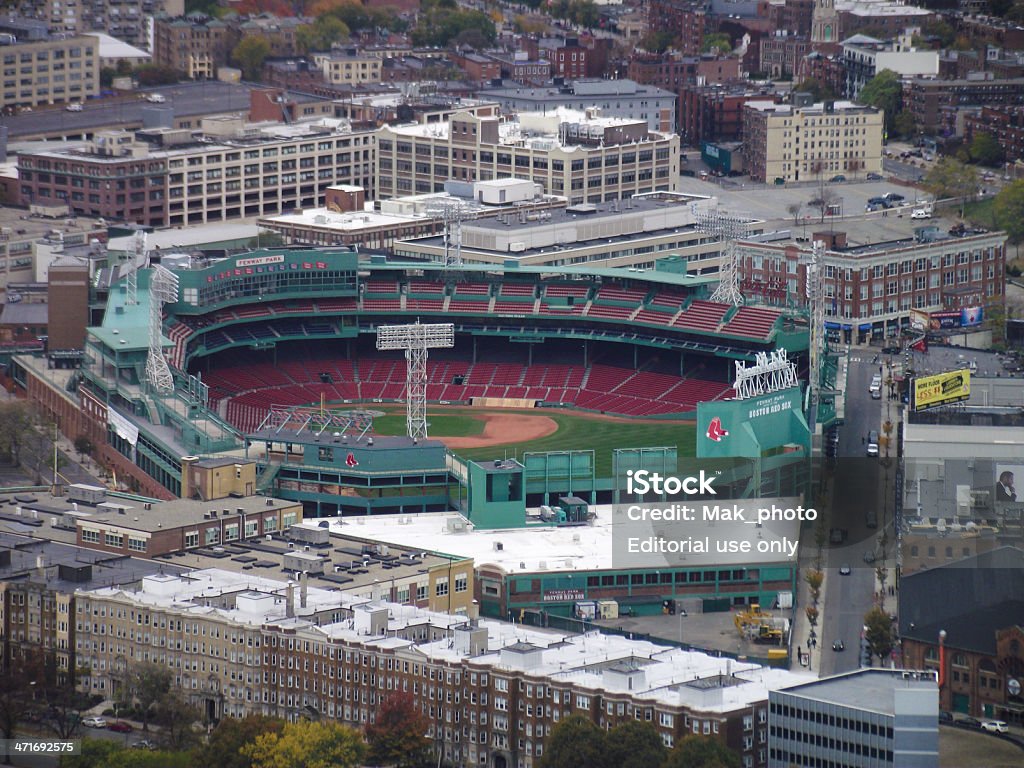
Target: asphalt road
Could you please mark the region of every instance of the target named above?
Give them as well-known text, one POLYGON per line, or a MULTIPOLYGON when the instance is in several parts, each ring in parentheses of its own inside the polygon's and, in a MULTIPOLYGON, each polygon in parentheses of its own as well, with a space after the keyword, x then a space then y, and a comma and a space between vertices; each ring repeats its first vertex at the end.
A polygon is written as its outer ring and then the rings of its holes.
MULTIPOLYGON (((81 112, 69 112, 59 105, 48 109, 38 108, 34 112, 3 118, 9 130, 9 140, 23 140, 41 135, 66 134, 83 134, 120 124, 142 126, 144 108, 170 108, 176 117, 224 113, 238 111, 249 111, 251 86, 243 84, 233 84, 216 81, 203 81, 149 89, 125 96, 87 100, 81 112), (157 93, 165 97, 165 103, 155 104, 145 101, 143 95, 157 93)), ((300 102, 308 97, 297 97, 300 102)))
POLYGON ((864 561, 865 552, 878 552, 877 539, 884 523, 885 495, 892 482, 886 480, 886 469, 880 459, 866 457, 866 447, 861 439, 872 429, 879 429, 885 400, 871 400, 868 389, 871 376, 878 372, 873 349, 853 348, 847 374, 846 422, 840 429, 839 459, 836 463, 831 519, 831 526, 847 529, 848 537, 844 545, 826 548, 826 584, 818 641, 821 652, 820 673, 824 675, 849 671, 859 667, 860 643, 864 615, 872 607, 875 579, 875 565, 864 561), (870 505, 878 511, 878 528, 867 528, 866 508, 870 505), (832 650, 832 643, 841 639, 846 650, 838 652, 832 650), (851 574, 843 576, 838 573, 842 565, 850 565, 851 574))

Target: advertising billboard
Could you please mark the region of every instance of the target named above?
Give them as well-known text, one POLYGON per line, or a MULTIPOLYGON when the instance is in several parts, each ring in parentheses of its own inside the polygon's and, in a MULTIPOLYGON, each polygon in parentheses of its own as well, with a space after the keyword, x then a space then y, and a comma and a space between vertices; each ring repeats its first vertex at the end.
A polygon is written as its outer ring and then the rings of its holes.
POLYGON ((913 384, 913 404, 914 410, 918 411, 962 401, 969 399, 970 393, 970 370, 963 369, 930 376, 915 378, 913 384))

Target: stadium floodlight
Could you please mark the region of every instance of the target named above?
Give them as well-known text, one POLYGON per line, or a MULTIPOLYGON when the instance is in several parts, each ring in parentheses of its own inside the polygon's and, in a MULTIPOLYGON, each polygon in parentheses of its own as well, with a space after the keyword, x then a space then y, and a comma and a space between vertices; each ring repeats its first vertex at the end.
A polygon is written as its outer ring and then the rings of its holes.
POLYGON ((404 349, 407 363, 406 399, 407 403, 407 435, 415 440, 427 438, 426 409, 426 390, 427 374, 426 370, 427 350, 431 348, 450 348, 454 346, 454 325, 449 323, 443 324, 416 324, 379 326, 377 330, 377 350, 404 349))
POLYGON ((163 352, 162 343, 163 339, 162 328, 163 308, 164 304, 176 302, 178 297, 178 277, 162 266, 158 265, 151 270, 149 294, 150 304, 149 331, 149 347, 145 370, 146 379, 157 393, 167 395, 173 393, 173 377, 163 352))
POLYGON ((819 403, 821 384, 821 372, 820 368, 826 338, 824 326, 825 318, 825 300, 824 270, 825 241, 815 240, 811 252, 801 259, 805 266, 805 289, 809 307, 809 380, 811 395, 810 425, 813 431, 817 418, 817 407, 819 403))
POLYGON ((713 208, 697 212, 695 223, 696 229, 713 236, 723 244, 723 253, 719 263, 719 285, 710 297, 712 301, 740 306, 745 303, 739 287, 739 270, 738 266, 739 252, 735 242, 747 235, 748 220, 738 215, 730 213, 717 206, 713 208))
POLYGON ((129 246, 126 250, 124 261, 126 272, 126 305, 137 305, 137 288, 138 270, 144 266, 147 252, 146 245, 147 233, 143 230, 137 230, 132 237, 129 246))

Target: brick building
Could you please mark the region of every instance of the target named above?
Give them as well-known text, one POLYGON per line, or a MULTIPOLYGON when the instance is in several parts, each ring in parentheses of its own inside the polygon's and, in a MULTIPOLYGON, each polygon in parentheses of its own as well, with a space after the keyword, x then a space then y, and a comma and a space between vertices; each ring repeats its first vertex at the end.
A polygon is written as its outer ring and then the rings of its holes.
POLYGON ((359 728, 373 722, 381 703, 393 690, 409 694, 426 719, 441 756, 454 766, 533 767, 541 762, 551 729, 563 717, 579 714, 605 729, 634 719, 652 723, 667 747, 693 732, 720 741, 752 768, 767 766, 767 691, 811 679, 804 675, 608 635, 575 636, 484 620, 427 612, 407 604, 360 599, 315 585, 295 587, 259 577, 209 569, 193 572, 191 579, 151 575, 136 589, 96 589, 78 594, 75 615, 104 616, 100 622, 83 622, 76 641, 80 661, 92 671, 83 682, 89 691, 110 696, 130 660, 153 652, 144 635, 129 630, 135 613, 168 640, 154 651, 175 670, 175 683, 209 720, 260 714, 296 719, 324 716, 359 728))
POLYGON ((163 15, 178 16, 184 13, 184 1, 180 0, 95 0, 16 0, 12 5, 19 15, 43 22, 54 34, 75 35, 96 31, 104 32, 120 40, 138 46, 147 47, 147 25, 148 17, 163 15))
POLYGON ((744 106, 749 102, 775 98, 768 88, 756 88, 744 81, 711 85, 693 85, 684 87, 681 94, 682 110, 680 116, 680 133, 686 146, 698 146, 705 141, 737 141, 743 137, 744 106))
POLYGON ((217 19, 199 14, 191 14, 187 16, 156 18, 153 23, 153 64, 170 68, 183 73, 190 79, 214 79, 218 67, 226 65, 232 48, 230 31, 227 24, 217 19))
POLYGON ((933 133, 940 127, 943 108, 1019 105, 1024 105, 1024 78, 997 80, 993 79, 979 80, 937 80, 922 78, 915 78, 904 85, 904 106, 912 113, 919 128, 926 133, 933 133))
POLYGON ((989 133, 997 140, 1004 153, 1004 161, 1015 162, 1024 158, 1024 106, 982 106, 980 115, 970 115, 965 117, 965 132, 968 142, 977 133, 989 133))
POLYGON ((707 5, 703 0, 653 0, 647 5, 648 19, 648 28, 652 30, 664 30, 679 38, 679 51, 685 55, 699 55, 703 53, 703 44, 709 19, 707 5))
POLYGON ((792 34, 787 34, 780 31, 775 34, 761 37, 759 44, 759 56, 758 71, 772 78, 795 75, 799 70, 802 59, 811 51, 811 43, 809 39, 792 34))

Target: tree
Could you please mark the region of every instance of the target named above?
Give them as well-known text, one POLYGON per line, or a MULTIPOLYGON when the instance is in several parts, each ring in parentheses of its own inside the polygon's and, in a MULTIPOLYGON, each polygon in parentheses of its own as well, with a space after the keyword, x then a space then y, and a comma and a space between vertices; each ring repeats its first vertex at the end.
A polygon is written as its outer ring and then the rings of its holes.
POLYGON ((1003 149, 996 139, 989 132, 979 132, 973 135, 969 150, 970 156, 973 161, 982 165, 992 167, 999 165, 1002 161, 1004 156, 1003 149))
POLYGON ((574 715, 564 719, 554 727, 549 738, 539 768, 611 768, 606 761, 608 741, 605 732, 590 720, 580 715, 574 715))
POLYGON ((193 724, 201 720, 201 712, 185 699, 181 690, 175 689, 166 692, 160 697, 156 705, 155 722, 161 726, 160 741, 165 748, 174 751, 180 751, 193 748, 200 739, 193 729, 193 724))
POLYGON ((730 750, 720 742, 712 737, 695 735, 691 734, 678 741, 661 768, 740 768, 740 757, 730 750))
POLYGON ((650 30, 641 40, 639 46, 645 50, 652 53, 659 54, 663 53, 674 43, 674 36, 669 30, 650 30))
POLYGON ((163 66, 162 65, 141 65, 134 70, 134 76, 140 86, 145 87, 152 87, 164 85, 170 85, 178 82, 184 78, 184 74, 172 68, 163 66))
POLYGON ((979 177, 976 169, 950 157, 944 157, 929 170, 922 185, 938 199, 948 198, 961 199, 961 217, 963 217, 963 206, 967 199, 975 195, 979 187, 979 177))
POLYGON ((813 100, 816 102, 835 99, 837 95, 830 85, 814 78, 807 78, 799 83, 794 87, 794 91, 799 92, 806 92, 811 94, 813 100))
POLYGON ((819 223, 823 223, 825 217, 833 207, 839 202, 839 195, 831 189, 822 185, 818 195, 807 203, 808 207, 817 209, 819 213, 819 223))
POLYGON ((84 458, 84 456, 89 455, 93 452, 94 446, 90 438, 87 435, 81 434, 74 439, 74 447, 79 456, 80 460, 84 458))
POLYGON ((173 681, 173 673, 168 667, 152 662, 143 662, 128 670, 127 688, 128 702, 132 699, 138 701, 140 712, 140 719, 143 724, 143 731, 148 730, 151 708, 169 692, 173 681))
POLYGON ((798 223, 799 215, 803 208, 803 204, 798 202, 787 205, 786 209, 787 213, 793 217, 794 228, 798 223))
POLYGON ((1007 232, 1010 242, 1018 246, 1024 239, 1024 180, 1018 180, 1004 187, 996 197, 994 201, 993 208, 996 221, 999 227, 1007 232))
POLYGON ((241 68, 245 79, 249 81, 258 82, 261 76, 262 66, 271 51, 270 44, 265 38, 257 36, 246 36, 233 49, 231 58, 235 65, 241 68))
POLYGON ((618 768, 647 768, 651 766, 660 766, 666 758, 667 751, 657 730, 651 723, 633 720, 629 720, 615 727, 608 733, 606 749, 606 765, 618 768))
POLYGON ((729 53, 732 49, 732 44, 730 36, 722 32, 708 35, 704 38, 702 49, 702 53, 710 53, 716 51, 723 53, 729 53))
POLYGON ((904 138, 912 138, 917 132, 917 126, 916 119, 910 111, 903 109, 895 116, 893 123, 893 132, 904 138))
POLYGON ((416 707, 412 694, 397 692, 383 700, 374 722, 366 727, 366 736, 369 747, 369 761, 374 765, 386 765, 401 768, 416 768, 429 762, 430 741, 425 735, 429 728, 429 722, 416 707))
POLYGON ((62 756, 60 764, 61 768, 189 768, 191 756, 188 752, 151 751, 127 748, 120 742, 101 739, 86 739, 82 742, 80 754, 62 756))
POLYGON ((888 129, 892 129, 896 115, 900 108, 902 87, 899 76, 891 70, 883 69, 864 85, 856 99, 859 103, 875 107, 884 111, 885 124, 888 129))
POLYGON ((281 733, 285 724, 285 720, 258 715, 252 715, 241 719, 231 718, 224 718, 211 733, 206 743, 194 751, 193 768, 252 768, 253 764, 252 759, 241 751, 243 747, 255 741, 257 736, 264 733, 281 733))
POLYGON ((347 726, 331 721, 316 722, 299 721, 286 724, 280 733, 265 733, 258 735, 252 743, 242 748, 242 752, 251 759, 253 768, 355 768, 362 765, 366 752, 366 747, 359 732, 347 726))
POLYGON ((303 55, 313 51, 329 51, 334 43, 347 39, 350 35, 349 27, 340 19, 331 15, 325 15, 318 18, 313 24, 302 26, 296 29, 296 47, 303 55))
POLYGON ((30 404, 25 401, 8 401, 0 403, 0 459, 15 465, 20 463, 22 449, 37 433, 38 416, 30 404))
POLYGON ((869 651, 872 655, 884 659, 890 655, 893 645, 892 619, 879 607, 875 606, 864 615, 864 622, 866 629, 865 637, 869 651))

